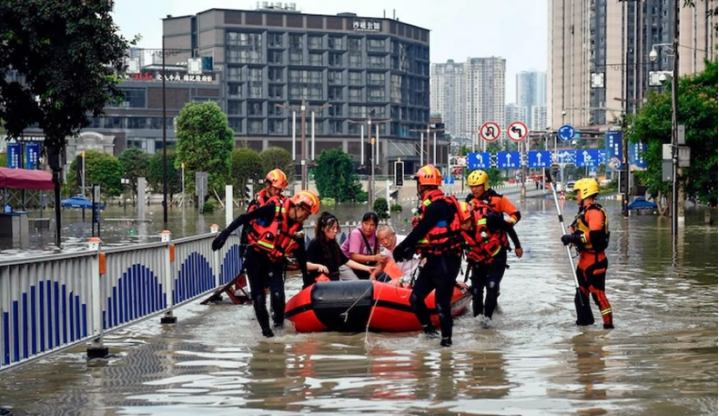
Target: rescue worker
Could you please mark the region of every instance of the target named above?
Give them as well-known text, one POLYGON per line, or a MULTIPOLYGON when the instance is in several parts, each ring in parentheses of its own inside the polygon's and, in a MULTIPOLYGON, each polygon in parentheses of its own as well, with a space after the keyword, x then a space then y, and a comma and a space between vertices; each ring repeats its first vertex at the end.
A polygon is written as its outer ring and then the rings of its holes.
MULTIPOLYGON (((265 180, 265 188, 255 195, 254 199, 250 201, 247 208, 247 212, 250 212, 264 205, 269 202, 271 198, 278 198, 279 206, 283 201, 284 197, 282 194, 283 190, 288 186, 287 178, 284 172, 279 169, 275 169, 267 173, 265 180)), ((241 256, 243 260, 243 270, 246 251, 248 246, 247 233, 249 227, 243 227, 241 235, 241 241, 240 245, 241 249, 241 256)))
POLYGON ((590 292, 601 313, 605 329, 613 329, 613 315, 611 306, 605 294, 605 284, 608 261, 604 251, 608 245, 610 233, 607 214, 603 207, 594 201, 599 192, 599 184, 593 178, 583 178, 576 182, 574 186, 575 198, 580 208, 579 212, 570 228, 571 234, 563 235, 560 239, 564 245, 573 244, 579 252, 579 259, 576 270, 579 288, 575 296, 575 305, 577 313, 577 319, 576 324, 582 326, 594 324, 594 319, 589 302, 590 292))
POLYGON ((480 210, 480 218, 486 218, 493 226, 491 232, 497 234, 502 247, 485 261, 470 263, 471 273, 474 317, 482 315, 483 324, 487 326, 491 323, 492 316, 497 306, 497 300, 500 290, 500 284, 507 267, 507 252, 510 248, 508 237, 512 239, 515 255, 520 259, 524 253, 520 242, 512 227, 521 220, 521 214, 508 198, 498 193, 489 187, 489 177, 487 173, 481 170, 475 170, 469 174, 467 181, 471 192, 466 201, 471 204, 474 210, 480 210), (487 291, 486 300, 484 300, 484 290, 486 286, 487 291), (507 219, 503 220, 506 213, 507 219))
POLYGON ((459 214, 459 203, 454 196, 445 196, 439 188, 442 183, 442 176, 438 169, 432 165, 424 165, 415 176, 420 203, 417 215, 417 221, 413 221, 414 228, 406 238, 393 249, 393 259, 398 263, 412 258, 417 251, 425 261, 415 282, 410 298, 411 307, 420 322, 427 337, 436 339, 438 335, 430 319, 430 315, 424 299, 435 289, 435 295, 437 312, 439 316, 441 335, 440 346, 447 347, 452 346, 452 333, 453 319, 451 315, 451 300, 457 275, 461 266, 461 242, 459 214))
POLYGON ((270 288, 274 327, 281 328, 284 322, 285 298, 283 274, 286 257, 294 251, 304 280, 308 280, 308 274, 304 240, 302 229, 303 223, 310 215, 319 213, 320 203, 318 196, 309 191, 301 191, 290 198, 284 200, 272 199, 263 206, 239 216, 212 241, 213 251, 219 250, 224 244, 229 235, 238 227, 249 224, 248 237, 249 246, 247 250, 245 264, 254 308, 257 320, 265 337, 273 337, 274 334, 269 324, 269 315, 266 307, 265 286, 270 288))
POLYGON ((468 264, 468 273, 471 273, 473 304, 473 317, 483 315, 483 324, 488 325, 497 306, 498 288, 506 263, 494 261, 503 251, 502 233, 507 233, 515 242, 515 246, 521 247, 515 231, 511 225, 502 219, 499 215, 492 213, 486 205, 481 204, 475 209, 465 202, 461 202, 460 207, 462 211, 462 235, 464 239, 468 264), (484 293, 485 287, 487 290, 486 301, 484 293), (495 270, 498 266, 502 270, 495 270))

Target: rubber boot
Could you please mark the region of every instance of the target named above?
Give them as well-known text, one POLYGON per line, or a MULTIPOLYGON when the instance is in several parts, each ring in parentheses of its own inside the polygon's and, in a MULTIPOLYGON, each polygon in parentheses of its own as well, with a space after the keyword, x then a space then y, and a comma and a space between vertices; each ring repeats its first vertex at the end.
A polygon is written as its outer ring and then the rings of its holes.
POLYGON ((440 346, 445 347, 450 347, 452 346, 452 342, 451 337, 443 337, 440 343, 440 346))
POLYGON ((430 339, 434 339, 439 338, 439 333, 437 332, 432 324, 428 325, 425 325, 423 328, 424 333, 426 337, 430 339))

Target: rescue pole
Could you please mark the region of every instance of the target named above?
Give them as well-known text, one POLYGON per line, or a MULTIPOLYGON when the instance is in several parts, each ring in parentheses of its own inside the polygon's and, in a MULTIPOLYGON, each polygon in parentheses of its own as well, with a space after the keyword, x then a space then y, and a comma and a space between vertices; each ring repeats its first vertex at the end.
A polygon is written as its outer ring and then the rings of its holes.
MULTIPOLYGON (((553 179, 549 170, 545 168, 545 180, 550 183, 553 193, 553 197, 558 216, 558 218, 562 233, 562 235, 566 235, 566 228, 564 224, 563 217, 559 204, 556 189, 556 185, 553 179)), ((575 287, 577 291, 580 303, 584 307, 583 302, 580 291, 580 287, 578 282, 578 278, 576 273, 576 269, 574 264, 570 246, 566 245, 565 247, 572 273, 574 279, 575 287)))

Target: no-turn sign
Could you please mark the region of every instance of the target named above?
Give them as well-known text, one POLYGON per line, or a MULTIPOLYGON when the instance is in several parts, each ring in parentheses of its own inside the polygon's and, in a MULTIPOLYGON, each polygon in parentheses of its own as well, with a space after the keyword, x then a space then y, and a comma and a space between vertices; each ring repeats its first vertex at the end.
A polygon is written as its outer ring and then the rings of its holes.
POLYGON ((523 122, 519 121, 513 121, 508 127, 507 131, 507 135, 509 139, 516 142, 520 142, 524 140, 527 136, 529 132, 527 126, 523 122))
POLYGON ((492 142, 497 140, 500 136, 501 130, 497 122, 489 121, 491 122, 485 122, 480 128, 480 135, 482 139, 488 142, 492 142))

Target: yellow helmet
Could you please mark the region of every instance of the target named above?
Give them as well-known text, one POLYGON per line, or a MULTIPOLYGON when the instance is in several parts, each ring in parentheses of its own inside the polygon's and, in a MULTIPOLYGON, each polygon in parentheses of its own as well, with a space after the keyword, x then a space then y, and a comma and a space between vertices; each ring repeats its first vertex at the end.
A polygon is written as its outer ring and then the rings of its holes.
POLYGON ((585 199, 597 195, 599 192, 599 186, 596 180, 589 178, 583 178, 577 181, 576 180, 573 190, 579 193, 581 199, 585 199))
POLYGON ((489 176, 485 171, 481 170, 476 170, 471 172, 468 177, 467 182, 469 186, 477 186, 484 185, 486 190, 489 186, 489 176))

